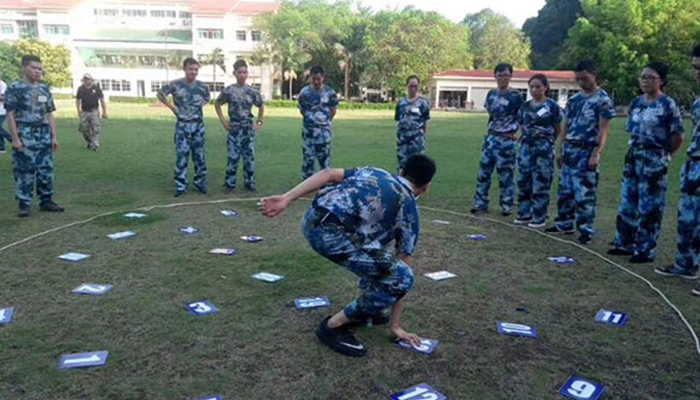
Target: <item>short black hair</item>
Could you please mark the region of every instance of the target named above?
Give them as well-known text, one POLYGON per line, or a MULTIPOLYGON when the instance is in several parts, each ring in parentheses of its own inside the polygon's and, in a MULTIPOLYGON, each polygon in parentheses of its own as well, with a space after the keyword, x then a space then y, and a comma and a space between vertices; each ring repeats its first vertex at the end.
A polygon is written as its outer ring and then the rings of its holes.
POLYGON ((406 80, 406 85, 408 85, 411 80, 414 79, 420 84, 420 78, 416 75, 410 75, 406 80))
POLYGON ((191 65, 195 65, 195 64, 199 66, 200 65, 198 61, 196 59, 189 57, 183 60, 183 69, 185 69, 189 66, 191 65))
POLYGON ((319 74, 323 76, 325 76, 325 71, 323 67, 318 65, 313 67, 312 67, 310 71, 310 75, 314 75, 319 74))
POLYGON ((665 63, 661 62, 650 62, 643 68, 648 68, 653 70, 657 72, 661 80, 662 88, 667 84, 667 79, 669 70, 669 66, 665 63))
POLYGON ((598 76, 598 68, 595 62, 591 60, 582 60, 580 61, 579 61, 574 71, 577 72, 587 72, 592 74, 596 76, 598 76))
POLYGON ((513 67, 511 64, 507 63, 499 63, 494 69, 494 74, 501 72, 508 71, 511 75, 513 72, 513 67))
POLYGON ((694 48, 692 52, 692 57, 700 57, 700 43, 698 43, 694 48))
POLYGON ((234 72, 237 72, 239 68, 245 67, 246 69, 248 66, 248 65, 246 61, 242 59, 240 59, 236 61, 235 62, 233 65, 234 72))
POLYGON ((422 154, 415 154, 409 157, 401 173, 402 176, 414 184, 420 187, 426 185, 431 182, 436 172, 436 164, 434 160, 427 156, 422 154))
POLYGON ((36 62, 40 63, 42 62, 40 58, 38 56, 32 55, 23 55, 21 63, 22 63, 22 67, 26 67, 28 65, 32 62, 36 62))
POLYGON ((539 73, 534 75, 528 80, 528 87, 532 81, 535 80, 539 80, 546 89, 545 94, 549 94, 550 87, 548 79, 544 74, 539 73))

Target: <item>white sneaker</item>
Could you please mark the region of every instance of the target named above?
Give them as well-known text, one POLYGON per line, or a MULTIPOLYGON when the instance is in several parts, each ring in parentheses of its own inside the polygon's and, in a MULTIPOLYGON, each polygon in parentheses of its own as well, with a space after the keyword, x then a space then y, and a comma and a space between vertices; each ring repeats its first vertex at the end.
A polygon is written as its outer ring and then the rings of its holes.
POLYGON ((529 223, 528 226, 529 228, 538 229, 542 228, 546 226, 546 222, 543 222, 539 223, 529 223))
POLYGON ((529 219, 523 219, 519 218, 517 219, 516 219, 512 222, 516 225, 527 225, 531 222, 531 218, 529 219))

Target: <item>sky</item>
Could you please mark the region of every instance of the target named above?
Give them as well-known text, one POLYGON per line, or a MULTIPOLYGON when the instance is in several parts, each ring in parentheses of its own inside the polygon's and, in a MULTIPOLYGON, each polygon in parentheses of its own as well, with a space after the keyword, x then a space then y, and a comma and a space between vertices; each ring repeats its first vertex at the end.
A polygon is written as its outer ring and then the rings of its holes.
POLYGON ((466 14, 477 12, 484 8, 489 8, 508 17, 517 27, 521 27, 525 20, 530 17, 535 16, 540 8, 544 6, 546 0, 502 0, 498 1, 488 0, 361 0, 363 5, 372 7, 376 11, 388 9, 392 10, 396 9, 400 10, 409 5, 412 5, 419 9, 438 12, 455 22, 460 22, 466 14))

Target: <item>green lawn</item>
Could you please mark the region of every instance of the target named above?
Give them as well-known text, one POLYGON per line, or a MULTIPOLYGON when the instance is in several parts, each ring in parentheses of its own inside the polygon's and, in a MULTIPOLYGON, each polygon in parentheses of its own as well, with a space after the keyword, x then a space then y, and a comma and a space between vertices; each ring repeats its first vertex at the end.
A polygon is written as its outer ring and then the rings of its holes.
MULTIPOLYGON (((255 201, 153 209, 145 220, 126 220, 120 214, 145 206, 224 199, 225 134, 215 118, 207 118, 207 151, 211 192, 205 196, 192 191, 182 198, 173 199, 174 120, 165 109, 112 103, 99 154, 86 150, 70 102, 59 102, 58 125, 61 149, 56 155, 56 201, 68 209, 64 214, 50 215, 34 212, 30 219, 17 219, 10 154, 0 154, 0 247, 43 231, 112 211, 121 212, 24 243, 0 253, 0 307, 16 307, 15 321, 0 328, 0 399, 183 400, 221 393, 227 399, 388 399, 391 394, 425 381, 454 400, 559 399, 558 389, 572 374, 607 385, 606 399, 697 399, 700 392, 700 364, 690 336, 674 313, 646 285, 580 250, 525 231, 423 209, 422 235, 413 267, 416 275, 444 269, 457 273, 459 278, 438 283, 418 276, 403 318, 405 329, 440 341, 438 352, 429 358, 393 347, 386 327, 360 328, 357 335, 370 349, 364 359, 347 359, 320 345, 312 332, 328 309, 297 311, 293 306, 294 297, 328 295, 336 312, 357 293, 355 276, 317 256, 304 241, 298 226, 306 204, 301 201, 279 219, 267 220, 257 214, 255 201), (60 354, 106 350, 111 352, 107 367, 81 370, 57 370, 60 354), (535 325, 541 337, 537 340, 498 335, 497 320, 535 325), (601 307, 629 313, 629 323, 621 328, 593 323, 593 317, 601 307), (69 291, 84 282, 114 284, 114 289, 103 297, 73 296, 69 291), (185 302, 208 299, 221 309, 220 313, 199 318, 186 313, 185 302), (286 276, 277 285, 258 282, 249 277, 260 270, 286 276), (56 258, 69 250, 93 254, 89 260, 74 264, 56 258), (545 257, 564 254, 580 260, 576 266, 553 266, 545 257), (241 252, 233 257, 209 255, 214 247, 235 247, 241 252), (105 235, 124 230, 135 230, 137 237, 114 242, 105 235), (249 245, 237 237, 249 234, 263 235, 265 241, 249 245), (197 236, 182 235, 177 228, 191 225, 202 230, 197 236), (218 212, 229 207, 242 213, 238 218, 223 218, 218 212), (469 233, 484 233, 492 239, 477 243, 466 238, 469 233), (435 218, 453 222, 446 226, 431 223, 435 218), (515 311, 525 305, 530 314, 515 311)), ((420 200, 422 205, 467 213, 471 205, 486 117, 480 115, 435 113, 428 139, 429 152, 439 163, 433 191, 420 200)), ((395 124, 389 111, 341 111, 334 125, 333 166, 348 167, 364 164, 395 170, 395 124)), ((272 109, 258 141, 258 196, 281 192, 299 181, 301 162, 300 119, 294 110, 272 109)), ((603 163, 596 237, 590 247, 603 253, 613 236, 622 166, 627 139, 617 119, 603 163)), ((658 278, 650 265, 631 267, 663 290, 695 327, 700 327, 700 301, 690 295, 691 284, 658 278)), ((669 200, 656 266, 673 261, 676 207, 681 156, 673 162, 669 200)), ((253 197, 241 190, 234 198, 253 197)), ((508 221, 493 212, 490 217, 508 221)))

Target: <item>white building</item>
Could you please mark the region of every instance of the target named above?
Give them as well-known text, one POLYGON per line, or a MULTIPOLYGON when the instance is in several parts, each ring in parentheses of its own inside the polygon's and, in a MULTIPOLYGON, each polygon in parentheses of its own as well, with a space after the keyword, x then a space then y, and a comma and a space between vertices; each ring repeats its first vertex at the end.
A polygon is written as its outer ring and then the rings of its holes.
MULTIPOLYGON (((266 0, 247 1, 243 0, 0 0, 0 41, 36 37, 54 44, 63 44, 72 51, 73 88, 77 88, 84 73, 90 72, 106 93, 112 96, 154 97, 157 91, 165 82, 183 76, 182 62, 187 56, 203 60, 217 48, 221 49, 225 59, 225 70, 211 65, 202 65, 198 79, 207 83, 212 91, 217 92, 227 85, 235 82, 232 72, 232 64, 238 59, 249 59, 261 41, 261 32, 253 29, 253 17, 266 12, 277 12, 279 5, 278 1, 266 0)), ((248 83, 258 88, 266 99, 270 99, 279 84, 274 78, 272 65, 250 66, 248 83)))
MULTIPOLYGON (((434 108, 445 109, 462 109, 480 111, 484 111, 484 104, 488 91, 497 87, 493 71, 479 70, 453 70, 434 75, 431 79, 430 99, 434 108)), ((544 74, 548 79, 550 86, 550 97, 556 100, 563 108, 569 98, 580 91, 573 71, 552 71, 514 70, 510 86, 521 92, 526 99, 531 98, 528 88, 528 81, 535 74, 544 74)))

